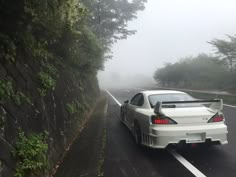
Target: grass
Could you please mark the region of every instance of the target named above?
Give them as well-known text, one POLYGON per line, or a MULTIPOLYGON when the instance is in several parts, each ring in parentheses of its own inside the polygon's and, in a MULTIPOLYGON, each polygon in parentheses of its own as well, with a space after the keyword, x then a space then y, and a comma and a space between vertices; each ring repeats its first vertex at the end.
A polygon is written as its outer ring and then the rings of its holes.
POLYGON ((105 153, 106 144, 107 142, 106 143, 107 135, 107 131, 105 123, 106 119, 106 110, 107 102, 105 98, 104 97, 103 104, 104 105, 102 110, 104 110, 104 112, 102 113, 104 124, 102 136, 101 141, 101 146, 99 160, 97 170, 98 168, 97 173, 98 177, 103 177, 104 175, 104 169, 105 153))
POLYGON ((106 128, 104 128, 103 132, 102 143, 102 147, 101 149, 99 162, 98 167, 98 177, 103 177, 104 175, 104 167, 105 155, 106 139, 106 133, 107 135, 106 130, 106 128))

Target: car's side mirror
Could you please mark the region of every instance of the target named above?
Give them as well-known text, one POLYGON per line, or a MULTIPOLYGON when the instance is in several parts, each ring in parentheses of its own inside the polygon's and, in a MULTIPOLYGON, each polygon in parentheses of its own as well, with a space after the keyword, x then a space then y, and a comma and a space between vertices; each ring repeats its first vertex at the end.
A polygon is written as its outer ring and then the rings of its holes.
POLYGON ((129 100, 124 101, 125 104, 128 104, 129 102, 129 100))
POLYGON ((155 106, 154 107, 154 113, 157 113, 155 114, 160 113, 161 107, 161 102, 157 102, 155 106))

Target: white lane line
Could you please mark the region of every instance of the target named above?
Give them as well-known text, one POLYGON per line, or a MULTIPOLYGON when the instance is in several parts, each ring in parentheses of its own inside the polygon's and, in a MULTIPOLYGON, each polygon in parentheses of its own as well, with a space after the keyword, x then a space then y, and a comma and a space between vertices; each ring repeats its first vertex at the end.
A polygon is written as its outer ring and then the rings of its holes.
POLYGON ((120 107, 121 105, 121 104, 109 91, 105 89, 105 90, 114 100, 120 107))
POLYGON ((236 108, 236 106, 227 104, 222 104, 225 106, 233 108, 236 108))
MULTIPOLYGON (((169 150, 168 148, 168 152, 172 154, 179 162, 193 174, 197 177, 207 177, 202 173, 195 167, 183 157, 174 150, 169 150)), ((107 90, 105 88, 105 90, 114 100, 120 107, 121 105, 117 99, 107 90)))
POLYGON ((172 154, 179 162, 193 174, 197 177, 207 177, 195 167, 183 157, 178 153, 174 150, 169 150, 168 148, 168 152, 172 154))

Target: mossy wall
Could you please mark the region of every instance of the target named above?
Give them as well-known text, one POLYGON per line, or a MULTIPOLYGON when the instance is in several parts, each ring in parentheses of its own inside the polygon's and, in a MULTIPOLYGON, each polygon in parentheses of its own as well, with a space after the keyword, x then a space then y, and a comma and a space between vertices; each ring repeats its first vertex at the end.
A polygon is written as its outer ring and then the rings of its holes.
POLYGON ((60 64, 53 65, 58 71, 53 88, 48 89, 42 94, 40 90, 45 88, 38 74, 45 68, 37 62, 28 61, 26 59, 13 63, 9 63, 5 61, 0 63, 1 72, 0 81, 1 79, 0 93, 5 93, 1 96, 0 109, 0 161, 0 174, 5 177, 12 176, 15 172, 17 159, 13 157, 12 153, 18 140, 19 129, 29 135, 32 133, 46 133, 48 135, 45 142, 48 146, 48 152, 47 156, 49 164, 47 172, 49 171, 57 161, 62 153, 75 135, 79 126, 86 117, 86 114, 94 104, 99 94, 99 90, 97 82, 96 75, 90 75, 76 71, 60 64), (72 105, 74 111, 71 111, 68 107, 72 105))
POLYGON ((75 135, 78 129, 86 117, 86 114, 90 111, 99 95, 99 89, 96 75, 98 70, 102 68, 104 51, 102 46, 97 38, 86 24, 86 20, 88 13, 85 7, 77 0, 67 0, 63 1, 57 0, 24 0, 20 1, 10 0, 1 0, 0 3, 0 176, 11 177, 15 175, 20 176, 46 176, 51 170, 75 135), (32 144, 39 147, 39 152, 43 153, 47 146, 47 153, 37 156, 32 149, 32 144), (47 164, 41 165, 45 156, 47 164), (23 155, 19 152, 26 152, 23 155), (24 136, 20 136, 23 132, 24 136), (40 151, 40 147, 44 148, 40 151))

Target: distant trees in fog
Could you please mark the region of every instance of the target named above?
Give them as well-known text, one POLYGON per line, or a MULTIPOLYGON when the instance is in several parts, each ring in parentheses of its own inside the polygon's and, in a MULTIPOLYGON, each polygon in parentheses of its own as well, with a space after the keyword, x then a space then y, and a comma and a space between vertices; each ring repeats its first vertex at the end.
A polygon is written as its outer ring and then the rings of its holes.
POLYGON ((217 50, 217 52, 220 56, 222 59, 226 61, 231 71, 233 71, 234 67, 236 63, 236 37, 234 36, 229 36, 227 37, 231 40, 229 41, 221 40, 217 39, 213 40, 210 42, 209 43, 213 45, 217 50))
POLYGON ((168 87, 178 87, 185 88, 202 89, 227 90, 232 91, 236 90, 236 69, 235 65, 236 57, 236 37, 228 36, 230 40, 228 41, 215 39, 210 42, 216 49, 217 56, 213 56, 206 54, 201 54, 196 57, 187 57, 182 59, 178 62, 174 63, 167 63, 164 68, 157 69, 154 75, 154 78, 160 85, 168 87))

